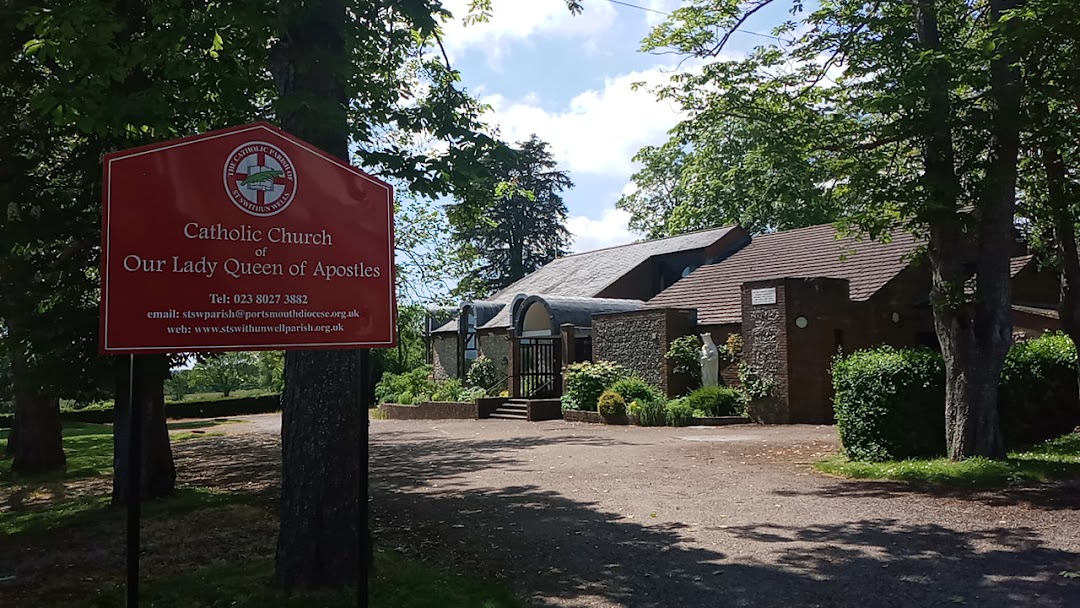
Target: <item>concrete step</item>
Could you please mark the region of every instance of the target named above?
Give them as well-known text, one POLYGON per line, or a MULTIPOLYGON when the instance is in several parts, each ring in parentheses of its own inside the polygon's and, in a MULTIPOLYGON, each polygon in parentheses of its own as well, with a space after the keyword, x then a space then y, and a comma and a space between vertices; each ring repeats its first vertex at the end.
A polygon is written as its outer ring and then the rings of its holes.
POLYGON ((527 413, 511 413, 503 412, 498 410, 491 414, 489 418, 499 419, 522 420, 527 420, 527 413))
POLYGON ((508 403, 498 407, 496 411, 503 411, 526 412, 528 408, 527 404, 508 403))

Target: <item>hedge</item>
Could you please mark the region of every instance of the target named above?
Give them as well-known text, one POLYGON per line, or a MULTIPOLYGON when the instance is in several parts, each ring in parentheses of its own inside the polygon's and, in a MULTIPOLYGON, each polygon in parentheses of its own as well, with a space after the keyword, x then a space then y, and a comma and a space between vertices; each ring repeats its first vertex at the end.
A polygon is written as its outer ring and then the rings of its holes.
POLYGON ((600 395, 610 386, 619 380, 629 376, 625 367, 609 361, 575 363, 567 366, 564 372, 564 392, 561 398, 562 410, 587 410, 596 411, 597 406, 600 395))
POLYGON ((1015 344, 1005 360, 999 388, 999 408, 1001 423, 1007 446, 1012 447, 1027 446, 1060 436, 1080 425, 1080 399, 1077 376, 1077 351, 1071 339, 1065 333, 1047 333, 1040 338, 1015 344))
POLYGON ((855 352, 848 358, 835 361, 832 368, 833 385, 835 390, 834 407, 841 446, 845 455, 853 460, 884 461, 943 454, 945 449, 944 406, 944 364, 940 355, 927 349, 897 350, 889 346, 855 352))
POLYGON ((689 406, 693 409, 696 417, 738 416, 745 415, 746 409, 745 400, 740 392, 734 389, 720 386, 710 386, 697 389, 685 398, 689 406))
MULTIPOLYGON (((944 454, 944 364, 940 354, 925 349, 905 350, 880 347, 855 353, 847 359, 835 362, 832 371, 835 394, 834 404, 838 431, 845 454, 852 459, 876 461, 944 454)), ((1004 440, 1009 449, 1021 448, 1063 435, 1080 425, 1080 396, 1078 388, 1076 347, 1067 335, 1057 332, 1014 344, 1006 357, 1000 379, 998 408, 1004 440)))
MULTIPOLYGON (((214 401, 167 403, 165 407, 166 417, 171 419, 184 418, 214 418, 269 413, 280 411, 280 395, 269 395, 268 396, 240 398, 214 401)), ((61 412, 60 417, 62 422, 77 422, 101 424, 108 424, 114 422, 114 409, 94 409, 90 410, 61 412)), ((11 428, 14 416, 10 414, 0 415, 0 428, 11 428)))

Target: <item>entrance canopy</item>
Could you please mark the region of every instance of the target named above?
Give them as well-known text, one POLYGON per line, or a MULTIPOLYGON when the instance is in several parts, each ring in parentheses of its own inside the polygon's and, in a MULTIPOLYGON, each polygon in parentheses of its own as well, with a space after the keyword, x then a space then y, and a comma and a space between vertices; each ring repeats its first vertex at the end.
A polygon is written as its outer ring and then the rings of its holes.
POLYGON ((532 295, 521 301, 514 319, 515 333, 521 337, 549 337, 559 335, 559 327, 564 324, 572 324, 577 327, 591 327, 593 314, 632 311, 644 308, 644 302, 637 300, 570 297, 532 295))

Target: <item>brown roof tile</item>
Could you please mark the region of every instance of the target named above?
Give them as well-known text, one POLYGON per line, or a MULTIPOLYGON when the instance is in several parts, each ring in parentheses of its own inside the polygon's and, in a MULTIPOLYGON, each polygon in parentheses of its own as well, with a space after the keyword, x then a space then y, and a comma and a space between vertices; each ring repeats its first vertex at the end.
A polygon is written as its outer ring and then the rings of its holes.
POLYGON ((744 282, 792 277, 848 279, 851 300, 865 300, 875 293, 909 264, 908 257, 920 244, 909 232, 896 230, 889 243, 855 239, 850 237, 839 239, 832 224, 811 227, 755 236, 750 244, 724 260, 698 269, 659 294, 647 303, 647 307, 697 308, 699 324, 737 323, 741 321, 740 287, 744 282))

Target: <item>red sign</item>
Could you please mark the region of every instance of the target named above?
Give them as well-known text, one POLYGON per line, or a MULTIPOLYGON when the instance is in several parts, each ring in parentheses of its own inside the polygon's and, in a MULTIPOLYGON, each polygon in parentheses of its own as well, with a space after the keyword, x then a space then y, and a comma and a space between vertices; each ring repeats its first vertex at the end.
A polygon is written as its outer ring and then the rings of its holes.
POLYGON ((257 123, 105 155, 104 164, 104 216, 102 250, 101 353, 109 354, 236 350, 389 347, 396 345, 392 187, 270 125, 257 123))

